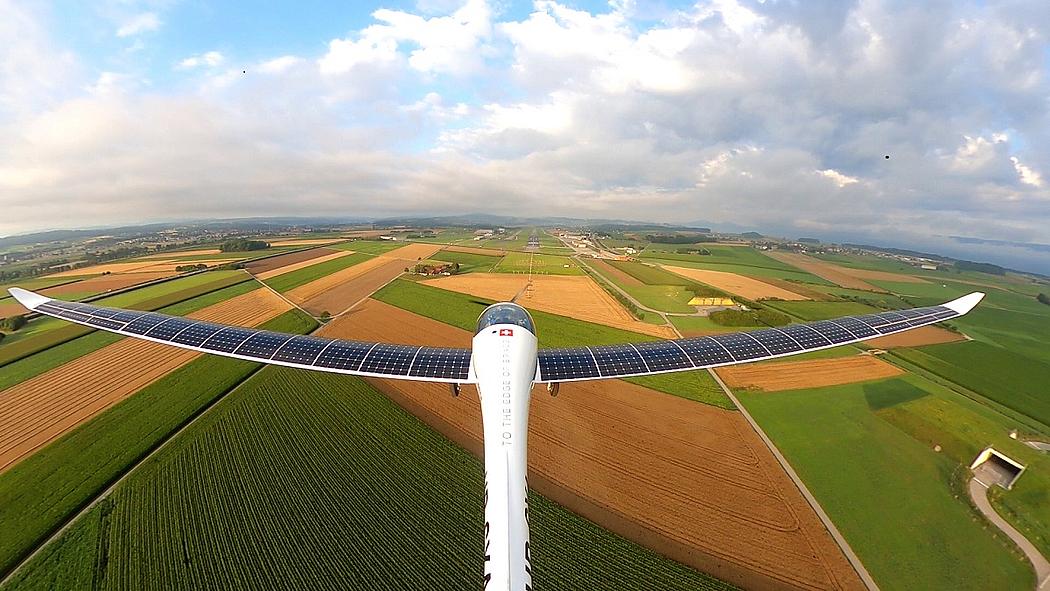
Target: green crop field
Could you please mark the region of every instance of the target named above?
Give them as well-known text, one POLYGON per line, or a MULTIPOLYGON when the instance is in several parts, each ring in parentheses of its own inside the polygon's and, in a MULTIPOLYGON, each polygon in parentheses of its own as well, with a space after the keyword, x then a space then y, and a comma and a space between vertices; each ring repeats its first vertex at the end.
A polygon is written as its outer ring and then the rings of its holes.
POLYGON ((965 469, 952 459, 936 452, 875 413, 927 394, 907 380, 895 379, 877 382, 770 394, 738 392, 738 397, 793 466, 854 549, 882 589, 1031 589, 1034 580, 1030 566, 1011 544, 995 536, 961 496, 965 469))
POLYGON ((611 275, 602 275, 625 291, 645 307, 665 312, 688 314, 695 313, 696 308, 687 304, 696 294, 707 295, 724 295, 720 291, 658 268, 634 262, 622 261, 605 261, 646 284, 644 285, 629 285, 611 275))
POLYGON ((442 251, 437 253, 432 257, 436 260, 451 263, 458 263, 460 266, 460 273, 479 272, 490 272, 500 262, 502 257, 495 255, 484 255, 472 253, 442 251))
POLYGON ((734 273, 760 280, 765 279, 776 279, 815 285, 833 285, 829 282, 810 273, 792 268, 787 269, 776 267, 772 268, 739 264, 723 263, 713 263, 702 260, 695 260, 705 258, 691 255, 682 255, 681 259, 646 258, 647 262, 654 264, 711 270, 734 273))
POLYGON ((689 285, 695 282, 678 275, 664 270, 658 267, 630 261, 605 261, 610 265, 624 272, 645 284, 650 285, 689 285))
POLYGON ((269 278, 264 282, 277 292, 283 293, 362 262, 371 258, 371 254, 355 253, 315 264, 269 278))
MULTIPOLYGON (((125 307, 142 310, 155 310, 233 285, 249 281, 251 277, 242 271, 214 271, 195 275, 137 289, 97 300, 93 303, 104 306, 125 307)), ((92 332, 94 329, 43 316, 32 320, 22 329, 5 339, 0 345, 0 367, 27 356, 92 332)))
POLYGON ((865 304, 854 302, 827 302, 805 301, 765 301, 765 305, 793 316, 803 321, 813 321, 852 315, 859 315, 875 313, 880 310, 865 304))
POLYGON ((625 381, 649 388, 691 400, 730 410, 736 410, 735 406, 711 375, 705 370, 659 374, 650 376, 626 378, 625 381))
POLYGON ((895 350, 894 354, 931 372, 1041 422, 1050 431, 1050 396, 1047 389, 1050 382, 1050 365, 1038 362, 1008 350, 979 342, 965 342, 895 350))
POLYGON ((564 275, 580 275, 584 272, 579 269, 576 262, 568 257, 540 254, 513 252, 508 252, 494 269, 496 272, 509 273, 527 273, 531 272, 537 275, 545 274, 564 275))
MULTIPOLYGON (((481 584, 483 471, 480 462, 430 429, 358 379, 272 367, 251 378, 140 468, 18 575, 9 589, 92 586, 99 589, 160 588, 461 589, 481 584)), ((725 589, 730 587, 597 528, 536 494, 529 495, 535 586, 553 589, 725 589)))
MULTIPOLYGON (((255 363, 213 356, 203 356, 172 372, 130 397, 94 417, 59 439, 0 475, 0 521, 6 525, 0 529, 0 572, 6 572, 35 545, 45 538, 76 511, 171 433, 258 368, 255 363)), ((293 333, 307 333, 317 324, 297 310, 292 310, 264 324, 262 328, 293 333)))

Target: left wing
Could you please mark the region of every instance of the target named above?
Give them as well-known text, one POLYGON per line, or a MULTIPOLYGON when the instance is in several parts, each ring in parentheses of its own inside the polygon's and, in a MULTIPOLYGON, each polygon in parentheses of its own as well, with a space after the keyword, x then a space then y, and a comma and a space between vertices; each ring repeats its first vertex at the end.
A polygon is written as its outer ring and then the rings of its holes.
POLYGON ((471 350, 459 348, 439 348, 333 339, 304 335, 297 335, 212 323, 158 313, 118 309, 53 299, 19 288, 9 288, 9 292, 24 306, 32 311, 106 331, 201 352, 276 365, 361 376, 453 383, 474 383, 470 370, 471 350))

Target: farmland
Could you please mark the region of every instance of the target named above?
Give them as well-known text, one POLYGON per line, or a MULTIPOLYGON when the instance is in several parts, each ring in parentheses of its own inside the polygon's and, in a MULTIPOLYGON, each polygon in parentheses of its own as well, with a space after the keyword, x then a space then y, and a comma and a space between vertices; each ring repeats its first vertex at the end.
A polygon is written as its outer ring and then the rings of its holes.
MULTIPOLYGON (((358 380, 269 367, 235 391, 171 445, 141 467, 104 502, 79 521, 67 535, 21 574, 11 589, 95 580, 108 589, 148 584, 162 587, 343 588, 402 588, 423 584, 430 588, 463 588, 477 585, 482 557, 477 525, 481 522, 482 472, 479 463, 358 380), (142 536, 146 531, 179 531, 179 536, 142 536), (326 527, 301 527, 321 519, 326 527), (136 510, 147 503, 152 511, 136 510)), ((600 530, 537 495, 530 496, 537 584, 550 588, 669 589, 724 589, 724 585, 600 530), (616 578, 602 576, 607 564, 616 564, 616 578)))
MULTIPOLYGON (((84 423, 50 445, 43 451, 33 455, 0 475, 0 519, 7 527, 0 529, 0 571, 7 571, 16 561, 116 478, 175 430, 254 371, 258 364, 226 358, 203 356, 172 372, 84 423)), ((288 332, 307 332, 316 325, 297 311, 291 311, 263 325, 264 328, 288 332)))
MULTIPOLYGON (((491 254, 483 254, 480 252, 462 252, 450 250, 444 250, 434 255, 437 260, 449 263, 456 263, 460 265, 459 273, 482 272, 490 272, 500 261, 502 257, 491 254)), ((488 251, 495 254, 498 251, 488 251)))
POLYGON ((728 293, 751 300, 770 299, 789 300, 805 300, 805 297, 777 286, 734 273, 681 267, 667 266, 665 268, 670 271, 696 281, 707 284, 728 293))
POLYGON ((567 257, 550 255, 515 252, 508 252, 494 269, 494 271, 504 273, 512 273, 540 275, 544 274, 567 275, 579 275, 583 273, 578 267, 575 261, 567 257))
POLYGON ((365 254, 354 253, 352 254, 333 258, 270 277, 266 282, 273 290, 284 293, 363 262, 374 258, 365 254))

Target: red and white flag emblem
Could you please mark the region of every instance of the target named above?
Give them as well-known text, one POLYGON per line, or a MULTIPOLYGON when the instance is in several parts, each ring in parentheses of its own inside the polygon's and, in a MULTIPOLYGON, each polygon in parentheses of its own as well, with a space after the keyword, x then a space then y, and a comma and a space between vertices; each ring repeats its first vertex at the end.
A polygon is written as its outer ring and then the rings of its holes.
POLYGON ((499 332, 498 336, 513 336, 513 330, 511 329, 500 329, 499 332))

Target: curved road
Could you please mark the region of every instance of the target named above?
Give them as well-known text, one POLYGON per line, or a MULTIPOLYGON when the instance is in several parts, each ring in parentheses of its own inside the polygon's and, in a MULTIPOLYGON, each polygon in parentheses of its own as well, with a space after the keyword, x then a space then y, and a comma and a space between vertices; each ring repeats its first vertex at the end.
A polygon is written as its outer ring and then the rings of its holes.
POLYGON ((977 507, 985 517, 1006 534, 1014 543, 1018 545, 1032 563, 1036 573, 1036 591, 1042 591, 1050 590, 1050 564, 1047 560, 1030 541, 1003 519, 992 507, 987 497, 987 487, 974 477, 969 484, 969 495, 977 507))

